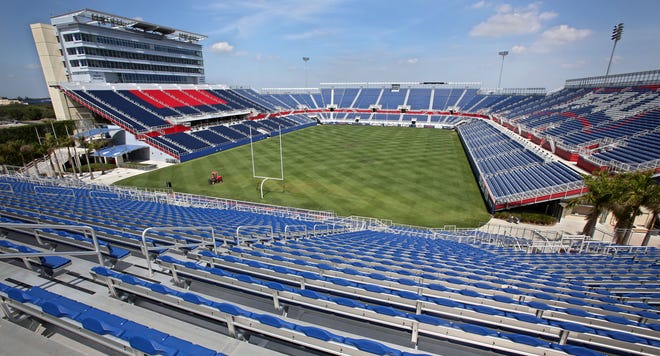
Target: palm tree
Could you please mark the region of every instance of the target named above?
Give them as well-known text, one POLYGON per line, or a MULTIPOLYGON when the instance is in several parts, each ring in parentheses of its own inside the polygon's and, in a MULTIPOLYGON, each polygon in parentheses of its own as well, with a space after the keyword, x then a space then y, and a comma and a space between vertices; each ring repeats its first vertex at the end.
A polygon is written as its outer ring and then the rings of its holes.
POLYGON ((652 232, 656 223, 657 216, 660 214, 660 186, 656 185, 655 191, 645 205, 645 207, 649 209, 651 213, 651 219, 646 229, 648 229, 641 245, 643 246, 647 246, 650 240, 652 232))
POLYGON ((90 175, 90 179, 92 180, 94 179, 92 167, 91 169, 91 163, 89 157, 91 150, 90 144, 87 140, 85 136, 80 136, 79 139, 80 144, 84 149, 85 147, 85 156, 90 175))
POLYGON ((75 143, 73 138, 69 136, 64 137, 60 139, 62 145, 66 147, 67 149, 68 161, 74 175, 75 176, 77 176, 75 159, 71 153, 71 146, 76 144, 75 143))
MULTIPOLYGON (((99 154, 100 149, 104 148, 106 144, 103 140, 95 140, 90 142, 91 149, 92 147, 96 153, 100 160, 101 166, 101 175, 105 175, 104 166, 105 168, 105 163, 103 159, 100 159, 101 157, 99 154)), ((95 160, 96 162, 96 157, 95 160)))
POLYGON ((590 176, 584 176, 584 181, 585 185, 588 189, 587 193, 571 202, 571 205, 580 204, 591 205, 592 209, 586 219, 587 221, 582 231, 582 235, 593 236, 598 220, 598 219, 603 212, 610 207, 610 202, 612 199, 612 180, 610 174, 604 171, 600 171, 590 176))
POLYGON ((617 221, 615 227, 615 236, 617 244, 627 245, 629 241, 634 225, 634 219, 642 213, 641 206, 653 205, 653 201, 657 199, 658 187, 652 177, 653 171, 647 171, 645 172, 637 172, 623 173, 616 176, 617 187, 611 203, 613 214, 617 221))
POLYGON ((19 151, 21 159, 22 166, 25 166, 25 156, 30 154, 32 150, 32 146, 28 144, 23 144, 25 145, 21 145, 19 151))
MULTIPOLYGON (((25 144, 21 146, 19 150, 21 157, 23 165, 24 167, 25 165, 25 157, 28 156, 31 161, 33 157, 32 155, 34 148, 32 144, 25 144)), ((39 167, 38 169, 38 164, 35 163, 34 165, 36 172, 37 176, 40 176, 39 167)))
POLYGON ((47 152, 52 167, 55 175, 63 176, 62 168, 60 164, 57 156, 56 151, 59 146, 55 136, 50 133, 46 133, 43 143, 47 152), (53 156, 55 160, 55 164, 53 164, 53 156))

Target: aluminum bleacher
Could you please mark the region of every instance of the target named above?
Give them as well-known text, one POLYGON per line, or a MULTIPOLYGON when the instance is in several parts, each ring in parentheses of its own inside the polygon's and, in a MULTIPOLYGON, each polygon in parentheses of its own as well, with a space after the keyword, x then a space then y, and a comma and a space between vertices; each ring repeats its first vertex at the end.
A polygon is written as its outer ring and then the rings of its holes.
POLYGON ((429 110, 430 108, 431 95, 432 89, 426 88, 409 88, 409 96, 406 105, 410 106, 411 110, 429 110))
POLYGON ((353 106, 353 103, 356 99, 358 95, 361 91, 361 89, 355 88, 345 88, 347 89, 340 88, 336 88, 332 91, 334 91, 334 99, 333 103, 338 106, 336 107, 346 108, 359 107, 357 106, 353 106))
POLYGON ((85 106, 92 111, 109 119, 123 128, 131 132, 146 132, 150 130, 149 127, 144 124, 136 118, 129 116, 97 98, 84 90, 67 90, 65 92, 69 97, 85 106))
POLYGON ((0 292, 5 306, 16 313, 16 316, 28 316, 46 323, 53 324, 72 332, 77 336, 97 343, 117 353, 136 353, 170 355, 184 354, 207 355, 221 355, 223 354, 201 346, 113 314, 86 304, 46 290, 36 286, 24 290, 2 283, 0 287, 0 292))
MULTIPOLYGON (((378 88, 371 88, 365 87, 360 89, 352 107, 362 109, 369 109, 371 105, 376 105, 379 98, 383 90, 384 89, 378 88)), ((344 102, 345 98, 341 101, 344 102)), ((345 90, 348 92, 348 89, 345 90)))
POLYGON ((557 196, 565 196, 579 194, 584 190, 581 175, 572 169, 559 162, 549 161, 514 140, 490 123, 482 120, 475 120, 458 126, 458 131, 482 190, 492 209, 504 206, 512 206, 552 199, 557 196))
POLYGON ((656 86, 627 86, 625 87, 572 87, 533 101, 523 102, 517 107, 503 107, 491 106, 492 111, 501 116, 502 120, 512 129, 518 128, 528 134, 538 143, 552 141, 564 159, 577 160, 577 155, 581 155, 586 161, 594 161, 589 166, 581 160, 577 162, 586 169, 590 169, 594 166, 605 167, 615 170, 631 170, 656 168, 660 159, 653 147, 642 144, 632 144, 629 156, 623 149, 617 149, 635 141, 637 137, 645 137, 658 130, 660 98, 656 86), (640 154, 640 150, 649 152, 640 154), (565 152, 574 152, 574 156, 565 152))
MULTIPOLYGON (((49 325, 58 325, 109 350, 169 354, 216 354, 220 350, 208 347, 210 340, 176 332, 167 326, 176 321, 200 329, 195 333, 215 332, 228 347, 222 353, 234 354, 240 338, 259 348, 291 354, 323 353, 365 355, 451 354, 455 353, 537 355, 657 354, 660 350, 660 316, 653 305, 660 302, 657 263, 660 253, 653 248, 634 254, 603 255, 568 252, 562 255, 542 253, 529 254, 499 245, 457 242, 451 232, 424 236, 413 230, 373 231, 347 227, 331 230, 319 229, 331 215, 282 208, 280 212, 236 202, 187 197, 184 205, 175 203, 180 198, 113 187, 90 186, 59 179, 30 179, 14 176, 1 176, 0 181, 12 188, 1 191, 0 215, 13 221, 87 225, 107 244, 119 244, 132 252, 122 263, 104 267, 76 257, 63 258, 63 268, 81 277, 75 287, 67 281, 71 273, 39 276, 29 269, 0 276, 0 299, 11 320, 29 319, 49 325), (213 226, 217 240, 208 239, 209 230, 185 230, 186 226, 213 226), (140 234, 145 228, 165 225, 173 230, 148 232, 143 244, 140 234), (247 225, 260 225, 263 231, 248 232, 247 225), (41 283, 38 278, 50 278, 57 283, 41 283), (157 263, 147 271, 144 264, 152 260, 157 263), (307 226, 292 232, 292 226, 307 226)), ((37 250, 41 240, 14 228, 0 247, 12 248, 31 240, 37 250)), ((43 229, 37 236, 57 241, 56 231, 43 229)))
POLYGON ((393 90, 385 88, 382 92, 380 99, 377 104, 380 105, 383 110, 388 110, 397 109, 398 107, 403 105, 405 100, 408 93, 408 89, 393 90))
POLYGON ((252 89, 234 89, 235 92, 240 95, 256 103, 262 107, 266 109, 266 111, 274 112, 278 111, 277 103, 273 102, 266 96, 258 93, 252 89))

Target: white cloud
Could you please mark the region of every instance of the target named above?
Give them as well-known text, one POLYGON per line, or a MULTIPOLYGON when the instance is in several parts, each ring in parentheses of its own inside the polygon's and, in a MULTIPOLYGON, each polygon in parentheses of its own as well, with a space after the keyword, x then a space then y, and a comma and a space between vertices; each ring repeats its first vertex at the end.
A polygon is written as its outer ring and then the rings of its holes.
POLYGON ((238 0, 222 0, 210 5, 208 11, 225 15, 229 13, 238 15, 230 22, 223 21, 223 27, 211 33, 234 33, 240 36, 248 36, 253 34, 257 31, 261 31, 292 24, 316 24, 318 19, 330 16, 336 9, 341 8, 341 4, 344 0, 311 1, 307 0, 252 1, 238 0))
POLYGON ((217 42, 212 44, 210 48, 212 52, 225 53, 229 53, 233 52, 234 48, 234 46, 225 41, 220 41, 222 42, 217 42))
POLYGON ((414 58, 401 59, 396 62, 397 64, 404 65, 415 65, 419 63, 419 58, 413 57, 414 58))
MULTIPOLYGON (((624 58, 622 56, 614 55, 612 58, 612 64, 617 64, 623 62, 624 58)), ((609 62, 609 57, 604 58, 605 63, 606 62, 609 62)))
POLYGON ((475 3, 471 6, 471 8, 476 9, 480 9, 488 6, 488 4, 486 3, 487 2, 482 0, 475 3))
POLYGON ((528 50, 526 46, 520 45, 516 45, 512 47, 511 52, 514 54, 521 54, 525 53, 528 50))
POLYGON ((574 69, 582 67, 586 64, 586 61, 582 60, 576 60, 575 62, 569 63, 562 63, 561 66, 562 68, 569 69, 574 69))
POLYGON ((288 40, 301 40, 313 38, 325 35, 327 32, 322 30, 316 29, 308 31, 302 33, 285 35, 284 38, 288 40))
POLYGON ((497 7, 495 14, 490 17, 485 21, 478 24, 470 30, 470 35, 476 37, 497 37, 509 35, 519 35, 539 32, 542 26, 542 22, 556 17, 558 13, 552 12, 541 12, 538 3, 533 3, 523 8, 515 8, 508 4, 504 4, 497 7))
POLYGON ((578 29, 565 25, 561 25, 548 29, 542 33, 537 41, 532 45, 532 49, 534 52, 545 53, 549 52, 557 48, 589 37, 592 33, 592 31, 588 29, 578 29))
POLYGON ((38 64, 32 63, 28 64, 27 63, 24 67, 25 69, 34 70, 39 69, 42 67, 38 64))
POLYGON ((259 53, 254 56, 254 59, 259 62, 278 60, 280 58, 278 56, 270 55, 264 55, 260 53, 259 53))

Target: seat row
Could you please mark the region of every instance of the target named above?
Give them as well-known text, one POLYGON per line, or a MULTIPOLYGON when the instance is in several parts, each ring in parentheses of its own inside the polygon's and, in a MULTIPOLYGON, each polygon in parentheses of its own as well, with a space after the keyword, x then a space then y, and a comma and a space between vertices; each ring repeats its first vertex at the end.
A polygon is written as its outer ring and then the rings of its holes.
POLYGON ((118 292, 130 293, 160 302, 196 315, 212 319, 227 324, 230 336, 236 336, 236 329, 242 329, 257 332, 281 339, 286 342, 328 353, 356 355, 366 354, 410 356, 422 354, 404 352, 372 340, 355 338, 339 335, 319 327, 301 324, 295 321, 268 314, 251 312, 231 303, 215 301, 208 297, 190 292, 184 292, 156 283, 118 272, 100 266, 92 268, 92 274, 95 279, 107 283, 111 293, 118 297, 118 292))
MULTIPOLYGON (((305 289, 298 288, 282 283, 255 278, 243 273, 235 273, 216 267, 204 267, 196 263, 179 260, 170 256, 160 256, 157 262, 165 269, 171 271, 176 282, 184 283, 184 279, 191 279, 244 291, 272 299, 276 308, 281 308, 284 303, 299 305, 344 316, 411 332, 411 341, 416 344, 420 335, 465 343, 474 346, 517 354, 538 354, 555 355, 568 353, 573 354, 599 354, 574 344, 561 344, 514 332, 498 331, 475 324, 467 309, 463 321, 447 319, 440 310, 453 308, 453 306, 439 304, 435 311, 436 317, 427 311, 423 313, 407 312, 385 305, 367 304, 353 297, 328 295, 318 291, 317 286, 308 284, 305 289)), ((537 330, 546 337, 554 336, 558 339, 562 329, 556 326, 547 325, 537 330)), ((519 325, 524 322, 511 317, 498 316, 501 325, 506 325, 507 321, 519 325)), ((591 338, 613 340, 607 336, 591 335, 591 338)), ((574 337, 578 332, 579 326, 575 326, 574 337)), ((446 299, 436 298, 441 303, 446 299)), ((452 303, 447 298, 445 303, 452 303)), ((649 349, 647 345, 641 348, 649 349)))
POLYGON ((0 295, 2 299, 2 303, 17 314, 27 315, 34 318, 63 328, 81 337, 98 343, 105 346, 118 353, 140 353, 164 355, 223 355, 215 351, 107 312, 35 286, 25 290, 0 283, 0 295))
MULTIPOLYGON (((433 303, 441 303, 447 307, 448 300, 462 300, 463 303, 452 303, 452 307, 466 310, 452 316, 465 316, 468 311, 483 305, 490 305, 479 311, 489 315, 507 316, 519 320, 523 320, 532 315, 542 316, 546 310, 552 315, 549 319, 574 322, 637 334, 660 336, 652 329, 658 325, 638 323, 640 316, 635 314, 623 314, 625 309, 615 306, 592 304, 579 298, 569 297, 557 300, 538 292, 529 292, 528 297, 521 297, 526 294, 524 289, 512 293, 518 297, 517 301, 508 297, 510 294, 497 291, 493 286, 483 283, 466 284, 453 278, 440 279, 429 276, 421 282, 415 278, 391 277, 382 274, 361 272, 347 268, 334 268, 310 262, 304 263, 299 260, 285 261, 278 263, 261 259, 255 261, 253 255, 246 254, 250 259, 243 259, 230 256, 215 256, 207 251, 203 253, 204 260, 212 262, 215 266, 257 275, 266 278, 277 278, 281 281, 294 284, 304 284, 307 288, 340 293, 368 299, 374 302, 386 302, 412 309, 419 308, 418 303, 422 302, 422 310, 437 312, 433 303), (592 318, 588 323, 573 316, 592 318), (302 266, 315 267, 305 270, 302 266), (443 296, 436 300, 436 296, 443 296)), ((496 327, 513 327, 514 322, 503 323, 493 322, 496 327)), ((488 320, 488 316, 475 316, 475 320, 488 320)), ((651 319, 650 323, 657 322, 657 314, 655 319, 651 319)), ((442 311, 451 317, 451 312, 442 311)), ((547 325, 547 321, 537 321, 547 325)))

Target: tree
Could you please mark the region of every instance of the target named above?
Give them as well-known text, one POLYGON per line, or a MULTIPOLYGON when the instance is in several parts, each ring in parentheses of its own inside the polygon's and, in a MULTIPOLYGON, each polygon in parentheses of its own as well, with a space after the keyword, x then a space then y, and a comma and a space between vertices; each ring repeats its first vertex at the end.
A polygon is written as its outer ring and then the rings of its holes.
POLYGON ((615 240, 617 244, 627 244, 631 234, 631 230, 634 226, 634 219, 641 214, 641 207, 645 206, 652 210, 657 209, 659 189, 652 177, 654 172, 630 172, 614 174, 602 171, 590 176, 584 176, 585 186, 589 189, 588 193, 573 202, 591 205, 593 208, 582 231, 582 235, 593 236, 598 218, 606 209, 611 210, 616 220, 615 229, 615 240))
POLYGON ((600 171, 590 176, 584 176, 584 181, 585 185, 588 189, 588 192, 584 195, 571 202, 572 205, 579 204, 583 204, 592 206, 592 210, 587 216, 587 221, 582 231, 582 234, 588 236, 593 236, 600 215, 608 208, 612 198, 613 186, 609 173, 604 171, 600 171))
POLYGON ((615 236, 617 244, 627 245, 632 232, 635 218, 642 213, 641 207, 644 206, 652 205, 658 193, 658 187, 652 177, 654 171, 622 173, 617 176, 618 192, 614 197, 612 204, 612 211, 617 221, 615 228, 615 236))
POLYGON ((60 146, 58 141, 53 134, 49 133, 45 133, 45 138, 43 142, 44 145, 47 150, 52 167, 53 166, 55 175, 63 176, 62 166, 59 161, 57 154, 57 150, 60 146), (55 165, 53 165, 52 157, 55 161, 55 165))
POLYGON ((105 173, 104 169, 105 165, 105 161, 103 160, 99 154, 99 151, 106 146, 106 142, 103 140, 95 140, 90 142, 91 148, 93 148, 96 154, 99 158, 101 162, 101 175, 104 175, 105 173))
MULTIPOLYGON (((33 159, 34 146, 31 144, 25 144, 20 147, 19 151, 20 153, 23 166, 25 166, 25 157, 27 156, 31 162, 33 159)), ((34 164, 35 169, 37 175, 40 175, 38 164, 34 164)))
POLYGON ((649 199, 644 205, 651 213, 651 219, 647 227, 647 232, 642 242, 642 246, 647 246, 650 240, 652 230, 654 229, 657 217, 660 213, 660 185, 655 184, 657 185, 652 189, 656 190, 651 192, 649 199))
POLYGON ((32 145, 28 144, 23 144, 25 145, 21 145, 19 150, 21 158, 22 164, 24 167, 25 165, 25 157, 26 155, 29 156, 31 155, 33 149, 32 145))
POLYGON ((80 144, 85 150, 85 157, 86 161, 89 171, 91 180, 94 180, 93 171, 91 167, 91 163, 89 157, 89 155, 91 151, 91 147, 89 142, 86 138, 85 136, 80 136, 79 139, 80 144))

